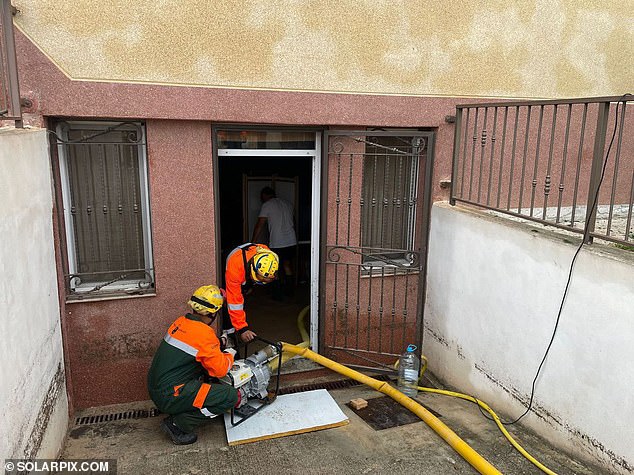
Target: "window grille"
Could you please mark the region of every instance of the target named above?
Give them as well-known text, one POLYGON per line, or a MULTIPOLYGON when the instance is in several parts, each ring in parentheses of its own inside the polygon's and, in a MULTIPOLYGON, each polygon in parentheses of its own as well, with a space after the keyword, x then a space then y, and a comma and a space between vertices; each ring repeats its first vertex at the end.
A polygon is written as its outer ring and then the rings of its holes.
POLYGON ((68 269, 66 284, 71 298, 101 297, 107 294, 142 294, 154 289, 145 136, 143 125, 139 123, 85 122, 64 122, 57 125, 59 157, 67 245, 68 269))
POLYGON ((424 145, 423 139, 419 137, 380 136, 368 138, 365 143, 365 151, 363 167, 362 212, 362 247, 369 250, 369 256, 364 257, 364 262, 380 266, 392 261, 408 265, 408 251, 414 250, 415 230, 415 217, 419 163, 419 156, 424 145))

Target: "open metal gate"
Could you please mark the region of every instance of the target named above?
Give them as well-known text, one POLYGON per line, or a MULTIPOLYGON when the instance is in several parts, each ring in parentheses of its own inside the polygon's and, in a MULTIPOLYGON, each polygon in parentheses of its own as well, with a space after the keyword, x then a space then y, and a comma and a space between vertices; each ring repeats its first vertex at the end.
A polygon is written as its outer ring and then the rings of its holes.
POLYGON ((410 342, 421 348, 422 342, 427 246, 431 197, 434 133, 412 130, 374 131, 329 131, 325 133, 326 157, 323 178, 320 308, 320 348, 322 353, 337 360, 362 367, 387 368, 410 342))

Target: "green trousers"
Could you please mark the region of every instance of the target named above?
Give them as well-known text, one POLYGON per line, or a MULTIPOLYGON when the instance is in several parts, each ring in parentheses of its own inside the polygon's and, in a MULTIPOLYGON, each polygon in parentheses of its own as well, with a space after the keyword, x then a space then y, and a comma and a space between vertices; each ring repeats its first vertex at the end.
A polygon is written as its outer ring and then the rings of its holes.
POLYGON ((174 423, 185 432, 193 432, 196 427, 229 410, 234 407, 238 400, 237 389, 224 384, 209 384, 210 388, 205 397, 201 390, 202 382, 198 380, 192 380, 179 387, 175 387, 171 394, 154 394, 150 392, 153 401, 161 412, 172 415, 174 423))

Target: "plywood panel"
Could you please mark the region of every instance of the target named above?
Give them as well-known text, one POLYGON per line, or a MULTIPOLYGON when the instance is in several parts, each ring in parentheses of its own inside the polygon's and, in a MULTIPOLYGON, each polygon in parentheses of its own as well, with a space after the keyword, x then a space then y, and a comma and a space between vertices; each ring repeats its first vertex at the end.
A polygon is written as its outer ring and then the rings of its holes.
POLYGON ((344 425, 349 422, 347 417, 341 410, 338 405, 325 389, 310 391, 279 396, 274 403, 259 412, 243 423, 235 427, 231 426, 230 414, 225 414, 225 423, 228 445, 236 445, 330 428, 344 425))

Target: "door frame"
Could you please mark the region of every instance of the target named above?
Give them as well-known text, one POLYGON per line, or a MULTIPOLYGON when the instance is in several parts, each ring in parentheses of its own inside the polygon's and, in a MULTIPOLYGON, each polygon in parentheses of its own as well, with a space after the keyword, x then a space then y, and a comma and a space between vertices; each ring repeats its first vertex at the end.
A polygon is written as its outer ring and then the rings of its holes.
POLYGON ((231 124, 212 124, 212 149, 213 183, 216 253, 216 276, 217 282, 222 282, 224 270, 221 265, 221 234, 219 185, 219 157, 251 157, 274 158, 312 158, 311 184, 312 188, 311 205, 310 262, 311 270, 309 278, 310 286, 310 317, 309 332, 312 350, 318 352, 320 343, 319 336, 319 318, 320 270, 321 226, 321 188, 323 172, 322 167, 322 159, 323 128, 305 127, 281 127, 273 125, 231 124), (253 149, 218 149, 216 137, 219 130, 235 130, 311 132, 315 134, 315 150, 253 149))

